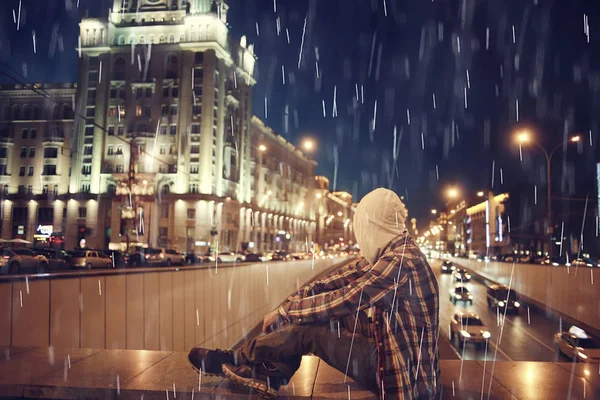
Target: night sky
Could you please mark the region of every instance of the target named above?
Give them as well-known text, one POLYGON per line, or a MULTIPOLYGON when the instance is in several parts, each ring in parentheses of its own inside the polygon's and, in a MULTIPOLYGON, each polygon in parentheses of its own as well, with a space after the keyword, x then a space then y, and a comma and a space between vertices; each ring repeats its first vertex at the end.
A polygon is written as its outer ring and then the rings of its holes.
MULTIPOLYGON (((293 143, 308 135, 318 139, 318 173, 327 175, 336 189, 348 191, 359 197, 376 186, 390 187, 405 196, 410 215, 425 223, 431 208, 444 207, 443 189, 457 183, 465 191, 486 189, 507 190, 518 184, 533 195, 536 186, 544 191, 544 155, 535 149, 523 148, 523 162, 519 157, 519 151, 510 134, 523 127, 533 129, 543 146, 552 147, 573 131, 582 134, 583 141, 555 157, 553 177, 557 197, 596 198, 595 177, 600 124, 600 4, 596 1, 518 0, 401 0, 275 0, 230 0, 229 22, 236 37, 246 34, 258 54, 257 83, 254 93, 254 113, 293 143), (300 52, 305 23, 304 41, 300 52)), ((18 14, 19 0, 2 0, 0 7, 0 58, 33 82, 76 81, 78 23, 83 8, 89 9, 90 16, 101 16, 113 0, 81 0, 77 10, 77 0, 22 0, 19 32, 13 20, 13 10, 18 14), (36 38, 36 54, 33 48, 33 30, 36 38)), ((0 74, 2 83, 12 80, 0 74)))

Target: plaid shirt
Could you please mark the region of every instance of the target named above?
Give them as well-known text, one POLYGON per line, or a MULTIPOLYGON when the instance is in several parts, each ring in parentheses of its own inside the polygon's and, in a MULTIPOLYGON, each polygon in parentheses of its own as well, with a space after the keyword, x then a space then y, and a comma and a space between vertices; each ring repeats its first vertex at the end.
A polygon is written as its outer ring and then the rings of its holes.
POLYGON ((358 308, 362 311, 374 306, 375 312, 375 336, 378 352, 378 371, 380 398, 416 399, 420 396, 434 398, 439 386, 439 372, 437 341, 438 337, 438 326, 439 298, 437 281, 430 266, 414 241, 406 233, 395 238, 386 248, 373 267, 363 260, 349 267, 342 268, 302 289, 278 309, 283 318, 294 324, 308 324, 318 321, 325 321, 355 314, 358 308))

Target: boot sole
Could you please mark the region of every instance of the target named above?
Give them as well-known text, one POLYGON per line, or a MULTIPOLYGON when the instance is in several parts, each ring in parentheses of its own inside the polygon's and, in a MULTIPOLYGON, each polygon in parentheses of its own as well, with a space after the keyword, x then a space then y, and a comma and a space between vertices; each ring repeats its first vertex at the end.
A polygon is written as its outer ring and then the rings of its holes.
POLYGON ((255 379, 241 377, 232 372, 226 365, 223 365, 223 372, 226 377, 227 378, 236 383, 249 388, 253 390, 258 394, 261 399, 269 400, 273 400, 277 398, 278 394, 277 390, 269 387, 263 382, 255 379))

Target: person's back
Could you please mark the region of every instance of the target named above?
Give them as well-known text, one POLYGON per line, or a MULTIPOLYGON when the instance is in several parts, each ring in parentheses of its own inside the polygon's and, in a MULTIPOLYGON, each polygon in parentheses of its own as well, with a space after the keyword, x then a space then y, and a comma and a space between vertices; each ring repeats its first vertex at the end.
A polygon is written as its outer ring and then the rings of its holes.
POLYGON ((431 268, 413 239, 409 237, 405 229, 406 209, 401 201, 395 193, 386 189, 376 189, 362 199, 355 213, 353 224, 357 241, 365 258, 372 264, 380 279, 393 287, 375 306, 377 323, 385 328, 380 330, 382 347, 378 345, 380 367, 379 371, 383 370, 380 393, 385 392, 387 396, 397 394, 404 398, 433 397, 439 384, 439 371, 437 345, 439 322, 439 293, 437 281, 431 268))

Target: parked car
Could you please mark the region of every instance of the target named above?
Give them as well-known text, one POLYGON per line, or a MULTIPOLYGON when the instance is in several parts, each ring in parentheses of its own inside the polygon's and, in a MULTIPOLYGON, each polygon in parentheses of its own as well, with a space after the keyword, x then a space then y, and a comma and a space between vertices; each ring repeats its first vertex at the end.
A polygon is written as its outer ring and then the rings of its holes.
POLYGON ((491 334, 478 315, 474 313, 469 313, 457 312, 451 317, 450 328, 450 340, 454 341, 455 337, 459 339, 459 345, 463 345, 467 343, 474 343, 476 347, 481 345, 485 345, 486 340, 490 338, 491 334))
POLYGON ((245 255, 245 261, 248 262, 262 262, 263 260, 263 253, 249 253, 245 255))
POLYGON ((199 264, 207 262, 210 262, 210 259, 208 255, 204 255, 199 253, 187 253, 185 256, 185 262, 188 264, 199 264))
POLYGON ((210 257, 211 261, 223 262, 226 263, 233 262, 237 262, 239 263, 244 261, 245 260, 245 256, 241 254, 232 252, 221 252, 216 255, 211 255, 210 257))
POLYGON ((112 261, 110 257, 102 252, 94 250, 78 250, 68 253, 72 256, 71 263, 73 268, 85 268, 89 269, 96 268, 112 268, 112 261))
POLYGON ((184 253, 180 253, 175 250, 171 249, 160 249, 164 255, 164 263, 169 266, 172 265, 178 265, 182 266, 184 265, 186 261, 184 253))
POLYGON ((132 267, 132 268, 144 266, 146 265, 146 260, 143 254, 136 252, 135 253, 125 254, 124 253, 124 257, 125 265, 128 267, 132 267))
POLYGON ((571 264, 571 259, 567 257, 553 256, 555 257, 549 258, 551 257, 546 257, 542 262, 543 265, 562 266, 570 266, 571 264))
POLYGON ((31 272, 42 273, 46 271, 49 265, 46 257, 42 255, 36 254, 31 250, 23 248, 0 248, 0 274, 4 275, 9 274, 14 274, 31 272))
POLYGON ((588 258, 580 257, 582 258, 577 258, 571 262, 571 266, 576 267, 598 267, 598 264, 593 260, 588 258))
POLYGON ((558 354, 562 353, 570 359, 574 361, 585 362, 591 362, 596 363, 600 362, 600 343, 587 335, 587 333, 582 329, 573 325, 568 332, 560 332, 555 334, 554 339, 554 343, 556 351, 558 354))
POLYGON ((495 284, 488 287, 487 292, 487 304, 489 308, 498 308, 501 310, 512 311, 518 314, 521 303, 519 303, 517 294, 512 288, 509 292, 509 286, 495 284))
POLYGON ((32 250, 35 254, 44 256, 48 261, 48 270, 57 271, 64 270, 68 269, 69 265, 66 260, 70 261, 70 256, 65 252, 61 250, 51 249, 35 249, 32 250))
POLYGON ((289 261, 290 259, 290 257, 288 253, 284 251, 275 251, 272 256, 271 261, 289 261))
POLYGON ((142 253, 145 259, 145 263, 149 266, 163 265, 166 263, 166 259, 165 254, 162 249, 154 248, 145 248, 142 253))

